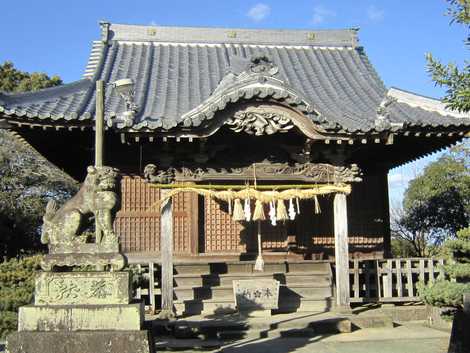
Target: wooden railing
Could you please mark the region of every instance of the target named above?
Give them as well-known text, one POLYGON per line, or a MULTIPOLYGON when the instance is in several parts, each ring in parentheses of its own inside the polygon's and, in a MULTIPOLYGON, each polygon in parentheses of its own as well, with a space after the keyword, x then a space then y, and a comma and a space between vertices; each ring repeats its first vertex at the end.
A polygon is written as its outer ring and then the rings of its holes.
POLYGON ((421 300, 418 294, 417 283, 422 282, 426 283, 435 281, 440 276, 445 276, 442 267, 444 264, 444 259, 424 258, 399 258, 395 259, 373 260, 354 260, 350 261, 351 303, 370 302, 415 302, 421 300))
MULTIPOLYGON (((366 260, 350 260, 350 295, 352 303, 365 303, 374 302, 383 303, 416 302, 421 300, 418 294, 417 283, 421 281, 425 283, 431 282, 444 275, 442 268, 445 260, 430 258, 406 258, 402 259, 366 260)), ((160 305, 157 300, 161 292, 159 287, 160 275, 158 264, 150 262, 136 265, 142 278, 140 287, 135 290, 135 298, 144 300, 147 312, 155 312, 160 305)))
POLYGON ((161 306, 157 302, 157 297, 160 295, 161 291, 159 287, 159 272, 157 268, 157 264, 150 262, 135 265, 140 277, 140 285, 135 289, 134 298, 135 299, 143 300, 145 307, 145 311, 152 314, 161 306))

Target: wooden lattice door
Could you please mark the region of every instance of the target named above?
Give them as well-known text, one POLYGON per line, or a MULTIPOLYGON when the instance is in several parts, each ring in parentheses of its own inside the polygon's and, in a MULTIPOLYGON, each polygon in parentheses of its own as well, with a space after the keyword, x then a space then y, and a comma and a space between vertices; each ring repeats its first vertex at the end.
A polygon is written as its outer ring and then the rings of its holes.
MULTIPOLYGON (((160 198, 161 192, 158 188, 152 188, 139 177, 124 176, 121 181, 121 209, 117 212, 114 224, 116 233, 120 236, 122 250, 127 253, 155 253, 160 251, 160 207, 157 203, 160 198)), ((197 196, 189 193, 177 194, 173 199, 173 224, 174 254, 192 254, 197 252, 197 196)))

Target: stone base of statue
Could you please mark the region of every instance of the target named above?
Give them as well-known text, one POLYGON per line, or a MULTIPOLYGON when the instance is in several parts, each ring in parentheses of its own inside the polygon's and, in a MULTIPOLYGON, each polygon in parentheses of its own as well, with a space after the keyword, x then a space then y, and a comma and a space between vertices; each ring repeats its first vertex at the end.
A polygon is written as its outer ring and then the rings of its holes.
POLYGON ((44 332, 26 331, 14 333, 8 336, 7 349, 7 353, 145 353, 154 352, 148 348, 152 346, 152 340, 147 331, 78 331, 44 332))
POLYGON ((12 353, 148 353, 153 352, 153 342, 148 332, 142 330, 144 318, 144 308, 143 303, 132 303, 130 298, 129 277, 129 272, 43 272, 39 273, 36 280, 34 304, 24 306, 19 309, 18 332, 7 336, 7 352, 12 353))
POLYGON ((102 269, 109 268, 115 271, 119 271, 123 269, 126 263, 124 256, 120 253, 118 244, 104 244, 82 243, 72 243, 70 244, 57 244, 49 246, 49 254, 45 255, 41 263, 41 266, 44 271, 52 271, 57 268, 65 267, 84 266, 90 266, 101 267, 102 269))

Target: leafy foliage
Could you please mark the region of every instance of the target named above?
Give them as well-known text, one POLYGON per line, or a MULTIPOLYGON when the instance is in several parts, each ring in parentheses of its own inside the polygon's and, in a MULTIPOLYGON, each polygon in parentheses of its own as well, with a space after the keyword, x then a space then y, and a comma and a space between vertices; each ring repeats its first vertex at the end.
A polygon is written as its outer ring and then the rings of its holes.
POLYGON ((470 22, 470 2, 467 0, 448 0, 450 6, 448 9, 448 15, 452 17, 452 22, 456 22, 460 24, 469 24, 470 22))
POLYGON ((30 303, 33 297, 35 273, 39 268, 41 256, 34 256, 21 259, 22 260, 14 259, 0 263, 0 338, 5 337, 7 333, 16 330, 17 320, 17 311, 20 306, 30 303))
POLYGON ((405 258, 416 257, 419 255, 418 254, 413 246, 410 242, 400 238, 395 237, 397 238, 392 238, 391 243, 391 247, 392 257, 405 258))
MULTIPOLYGON (((0 130, 0 256, 8 258, 17 256, 23 253, 30 253, 40 250, 39 234, 43 211, 48 200, 52 198, 61 201, 67 198, 77 190, 77 183, 46 160, 30 146, 12 133, 4 130, 0 130)), ((6 62, 0 66, 0 91, 18 92, 55 86, 63 82, 56 76, 49 78, 46 74, 38 73, 29 73, 18 71, 11 62, 6 62)))
MULTIPOLYGON (((456 110, 465 112, 470 111, 470 64, 467 60, 461 69, 455 63, 443 64, 438 60, 434 58, 430 53, 426 55, 428 63, 428 70, 433 81, 439 86, 446 87, 446 94, 443 100, 449 108, 456 110)), ((452 21, 463 25, 470 30, 470 0, 448 0, 449 6, 448 15, 452 17, 452 21)), ((466 44, 470 45, 470 32, 466 39, 466 44)))
POLYGON ((31 253, 41 249, 39 238, 43 212, 47 201, 52 198, 61 201, 70 197, 77 189, 77 183, 71 178, 51 164, 30 147, 20 140, 9 131, 0 131, 0 255, 7 257, 13 257, 23 253, 31 253))
POLYGON ((7 61, 0 65, 0 91, 9 92, 15 92, 34 91, 45 88, 56 86, 62 84, 62 80, 57 76, 50 77, 46 74, 37 72, 31 73, 21 71, 15 68, 12 62, 7 61))
POLYGON ((463 294, 470 291, 470 284, 459 283, 441 280, 425 286, 421 285, 418 287, 421 298, 427 303, 434 306, 453 306, 455 307, 462 306, 463 302, 463 294))
POLYGON ((470 179, 469 166, 470 160, 468 144, 462 144, 426 167, 422 174, 411 181, 405 193, 402 207, 392 209, 392 234, 394 238, 407 242, 411 245, 416 256, 431 256, 442 250, 439 248, 446 239, 455 237, 458 230, 469 226, 470 214, 470 179))
POLYGON ((0 339, 1 339, 5 338, 7 334, 11 332, 16 330, 17 326, 17 322, 18 316, 16 312, 6 311, 0 311, 0 339))
POLYGON ((435 283, 428 284, 427 286, 421 285, 419 289, 421 296, 426 303, 436 306, 451 306, 459 308, 464 304, 462 302, 464 293, 470 292, 470 227, 457 231, 457 239, 453 240, 448 240, 444 245, 453 253, 454 261, 444 267, 446 273, 453 281, 441 279, 435 283))
POLYGON ((470 263, 459 263, 455 264, 452 264, 444 266, 444 270, 450 277, 460 279, 470 279, 470 263))
POLYGON ((409 229, 418 228, 426 228, 435 233, 433 237, 438 242, 442 242, 445 235, 450 233, 455 235, 458 230, 468 226, 468 220, 470 216, 470 175, 464 163, 456 158, 451 154, 447 154, 426 167, 423 174, 411 181, 404 196, 404 208, 407 212, 407 216, 404 221, 408 223, 407 226, 409 229))

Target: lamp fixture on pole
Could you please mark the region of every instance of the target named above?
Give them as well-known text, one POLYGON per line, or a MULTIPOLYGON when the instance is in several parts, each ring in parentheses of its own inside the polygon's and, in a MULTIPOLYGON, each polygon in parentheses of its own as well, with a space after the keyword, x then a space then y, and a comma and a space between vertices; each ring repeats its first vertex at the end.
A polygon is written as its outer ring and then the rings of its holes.
POLYGON ((123 98, 125 103, 126 109, 122 114, 113 119, 108 119, 108 126, 112 127, 115 123, 118 128, 132 127, 134 121, 134 117, 137 111, 137 106, 134 101, 135 91, 135 86, 133 80, 129 78, 123 78, 125 79, 120 79, 111 84, 118 94, 123 98))

